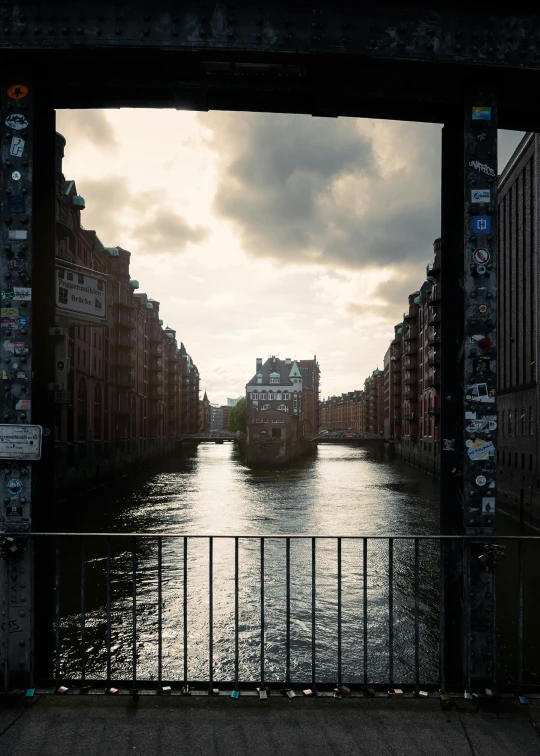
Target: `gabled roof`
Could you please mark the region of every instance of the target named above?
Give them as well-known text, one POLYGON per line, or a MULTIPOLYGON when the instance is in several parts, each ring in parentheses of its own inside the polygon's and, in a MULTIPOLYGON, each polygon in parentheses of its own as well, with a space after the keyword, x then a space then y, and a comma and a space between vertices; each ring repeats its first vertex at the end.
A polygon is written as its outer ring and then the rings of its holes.
POLYGON ((289 375, 291 372, 291 364, 286 364, 284 360, 282 360, 277 357, 269 357, 262 366, 257 369, 257 374, 254 375, 247 385, 257 385, 257 375, 262 376, 262 384, 266 385, 270 385, 270 374, 279 375, 280 381, 280 385, 292 385, 289 375))

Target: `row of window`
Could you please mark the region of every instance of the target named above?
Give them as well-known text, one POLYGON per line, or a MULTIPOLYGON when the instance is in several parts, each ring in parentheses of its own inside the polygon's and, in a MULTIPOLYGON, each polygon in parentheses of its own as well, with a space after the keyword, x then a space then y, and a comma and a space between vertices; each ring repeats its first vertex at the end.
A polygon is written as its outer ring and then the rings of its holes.
POLYGON ((280 391, 276 392, 252 392, 251 396, 252 400, 285 400, 289 400, 290 396, 289 392, 285 391, 283 392, 280 391))
POLYGON ((519 413, 516 407, 513 413, 510 409, 507 413, 503 410, 501 413, 501 434, 510 436, 513 435, 534 435, 534 414, 533 410, 530 406, 527 413, 523 407, 519 413))

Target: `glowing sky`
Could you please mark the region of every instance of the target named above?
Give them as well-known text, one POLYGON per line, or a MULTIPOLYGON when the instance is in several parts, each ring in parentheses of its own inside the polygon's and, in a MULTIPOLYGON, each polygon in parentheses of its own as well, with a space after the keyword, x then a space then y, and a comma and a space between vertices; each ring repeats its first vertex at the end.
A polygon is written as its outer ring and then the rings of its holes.
MULTIPOLYGON (((131 273, 145 293, 160 302, 163 321, 175 329, 201 371, 201 387, 218 404, 241 393, 254 372, 255 358, 276 354, 283 357, 309 358, 316 354, 322 370, 322 396, 362 388, 364 379, 382 360, 396 324, 406 307, 407 295, 425 281, 425 266, 432 258, 432 242, 440 233, 440 125, 367 120, 313 118, 309 116, 218 112, 200 114, 180 111, 123 109, 103 111, 58 111, 57 128, 67 139, 64 173, 86 200, 83 225, 96 231, 105 246, 120 246, 132 252, 131 273)), ((516 132, 500 132, 499 172, 522 136, 516 132)))

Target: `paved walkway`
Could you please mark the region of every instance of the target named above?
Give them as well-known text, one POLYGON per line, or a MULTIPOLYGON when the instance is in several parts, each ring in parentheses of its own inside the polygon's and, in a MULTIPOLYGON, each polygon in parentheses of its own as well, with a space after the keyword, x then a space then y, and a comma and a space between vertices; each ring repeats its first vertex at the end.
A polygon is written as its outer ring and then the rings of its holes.
POLYGON ((304 699, 299 697, 291 700, 272 695, 265 703, 247 695, 235 701, 225 697, 141 697, 137 703, 128 697, 42 695, 29 699, 0 696, 0 753, 12 756, 128 756, 215 756, 343 756, 347 754, 453 756, 538 756, 540 752, 540 735, 535 723, 540 721, 540 702, 531 702, 528 708, 504 699, 496 711, 475 710, 467 701, 459 700, 459 707, 444 712, 437 699, 345 699, 338 701, 331 698, 304 699))

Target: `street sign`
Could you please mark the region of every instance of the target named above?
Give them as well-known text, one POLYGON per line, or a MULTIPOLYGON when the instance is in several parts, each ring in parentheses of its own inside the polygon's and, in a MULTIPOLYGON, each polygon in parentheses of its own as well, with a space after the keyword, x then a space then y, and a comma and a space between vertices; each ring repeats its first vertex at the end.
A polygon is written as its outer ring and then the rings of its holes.
POLYGON ((67 321, 71 324, 80 322, 105 325, 108 317, 108 283, 107 276, 91 269, 61 261, 56 261, 56 310, 57 318, 61 321, 67 321))

